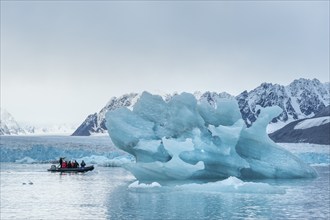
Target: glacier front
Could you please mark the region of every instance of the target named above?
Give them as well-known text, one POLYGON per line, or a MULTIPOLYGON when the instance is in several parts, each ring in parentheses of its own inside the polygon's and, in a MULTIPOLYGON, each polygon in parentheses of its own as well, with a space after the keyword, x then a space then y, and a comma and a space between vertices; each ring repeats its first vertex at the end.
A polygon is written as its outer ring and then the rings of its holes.
POLYGON ((282 112, 282 109, 276 106, 256 109, 259 113, 258 117, 251 127, 246 126, 241 116, 238 105, 235 99, 217 99, 213 105, 203 100, 198 102, 192 94, 184 93, 175 96, 167 102, 160 96, 144 92, 131 111, 125 107, 106 113, 106 125, 110 136, 114 144, 119 148, 135 156, 137 162, 124 165, 138 180, 145 181, 174 179, 178 180, 191 179, 224 179, 232 176, 242 179, 271 178, 309 178, 318 176, 316 171, 297 157, 275 143, 267 136, 266 129, 268 123, 282 112))

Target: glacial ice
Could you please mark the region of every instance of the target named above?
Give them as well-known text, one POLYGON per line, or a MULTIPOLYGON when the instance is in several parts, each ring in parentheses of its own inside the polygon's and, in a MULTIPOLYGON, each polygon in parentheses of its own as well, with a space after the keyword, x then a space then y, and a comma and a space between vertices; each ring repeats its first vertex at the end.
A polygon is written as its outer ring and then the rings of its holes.
POLYGON ((130 188, 150 188, 157 187, 161 187, 161 185, 157 182, 153 182, 149 184, 147 183, 139 183, 139 181, 136 181, 132 183, 127 187, 130 188))
POLYGON ((192 94, 184 93, 175 96, 166 103, 160 96, 144 92, 132 109, 122 108, 107 112, 106 125, 113 143, 119 148, 133 155, 136 159, 136 163, 125 164, 124 167, 130 171, 138 180, 160 180, 175 179, 179 180, 190 179, 225 179, 231 176, 241 179, 270 178, 302 178, 317 177, 316 171, 291 153, 275 143, 267 136, 266 129, 268 123, 282 112, 281 108, 276 106, 256 109, 260 114, 251 127, 247 128, 241 116, 236 99, 217 99, 214 105, 202 101, 198 103, 196 99, 192 94))
POLYGON ((109 137, 81 137, 59 136, 2 136, 0 139, 0 163, 5 162, 12 162, 24 164, 39 163, 44 163, 55 162, 61 157, 65 156, 69 160, 76 160, 80 163, 83 159, 88 164, 97 164, 98 166, 115 167, 119 167, 126 163, 131 163, 135 161, 134 157, 122 151, 117 150, 109 139, 109 137))
POLYGON ((221 181, 211 182, 199 184, 200 183, 193 183, 178 185, 175 187, 180 190, 184 190, 186 192, 199 192, 222 193, 242 193, 265 194, 285 194, 286 190, 277 186, 273 186, 267 183, 255 182, 245 182, 235 177, 230 177, 221 181))
POLYGON ((286 194, 286 189, 282 187, 275 186, 267 183, 259 182, 245 182, 235 177, 232 176, 226 179, 213 182, 200 183, 190 182, 189 181, 169 183, 170 182, 165 182, 161 184, 157 182, 143 183, 138 180, 128 185, 129 190, 140 192, 148 191, 152 190, 156 191, 159 190, 166 191, 167 187, 172 187, 176 190, 181 191, 192 193, 233 193, 270 194, 286 194))

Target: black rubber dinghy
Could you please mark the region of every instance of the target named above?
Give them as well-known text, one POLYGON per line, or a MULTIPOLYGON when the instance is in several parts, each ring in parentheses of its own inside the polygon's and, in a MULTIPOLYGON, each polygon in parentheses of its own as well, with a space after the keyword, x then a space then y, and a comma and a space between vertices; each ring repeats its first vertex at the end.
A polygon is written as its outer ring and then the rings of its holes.
POLYGON ((81 167, 75 168, 61 168, 57 167, 54 165, 52 165, 50 169, 47 169, 47 171, 54 172, 83 172, 92 171, 94 168, 93 164, 92 166, 81 167))

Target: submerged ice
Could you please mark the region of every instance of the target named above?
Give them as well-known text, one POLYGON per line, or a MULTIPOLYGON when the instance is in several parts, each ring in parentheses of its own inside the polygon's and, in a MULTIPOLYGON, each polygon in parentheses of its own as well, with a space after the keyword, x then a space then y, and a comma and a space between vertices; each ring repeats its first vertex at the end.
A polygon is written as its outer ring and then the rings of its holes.
MULTIPOLYGON (((237 193, 268 194, 285 194, 287 189, 280 187, 274 186, 267 183, 257 182, 259 183, 253 182, 245 182, 235 177, 229 177, 229 178, 219 181, 203 183, 195 183, 179 182, 174 185, 175 190, 183 191, 188 192, 216 193, 237 193)), ((145 183, 141 183, 137 180, 129 185, 128 187, 130 190, 143 192, 142 191, 152 189, 166 191, 166 187, 173 187, 173 184, 168 184, 162 185, 157 182, 145 183)))
POLYGON ((198 102, 192 94, 184 93, 175 96, 166 103, 160 96, 144 92, 138 101, 134 106, 132 111, 126 108, 122 108, 106 113, 106 125, 113 143, 119 148, 135 156, 136 162, 124 166, 139 180, 194 179, 202 178, 215 179, 223 179, 233 176, 241 179, 262 178, 298 178, 313 177, 317 175, 314 169, 286 150, 273 142, 266 133, 266 127, 271 120, 282 112, 281 108, 276 106, 258 109, 259 113, 258 118, 251 127, 247 128, 241 116, 237 102, 233 99, 219 99, 212 105, 205 101, 198 102))

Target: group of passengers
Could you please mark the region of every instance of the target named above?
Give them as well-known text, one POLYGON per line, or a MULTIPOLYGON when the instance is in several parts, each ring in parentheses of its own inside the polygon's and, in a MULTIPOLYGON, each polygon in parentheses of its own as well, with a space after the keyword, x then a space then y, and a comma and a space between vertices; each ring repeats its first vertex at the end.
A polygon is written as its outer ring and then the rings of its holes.
MULTIPOLYGON (((59 162, 60 164, 60 168, 77 168, 79 167, 79 163, 76 160, 72 161, 66 161, 62 159, 64 158, 60 158, 59 162)), ((85 163, 83 159, 81 163, 82 164, 80 164, 82 168, 85 167, 86 164, 85 163)))

